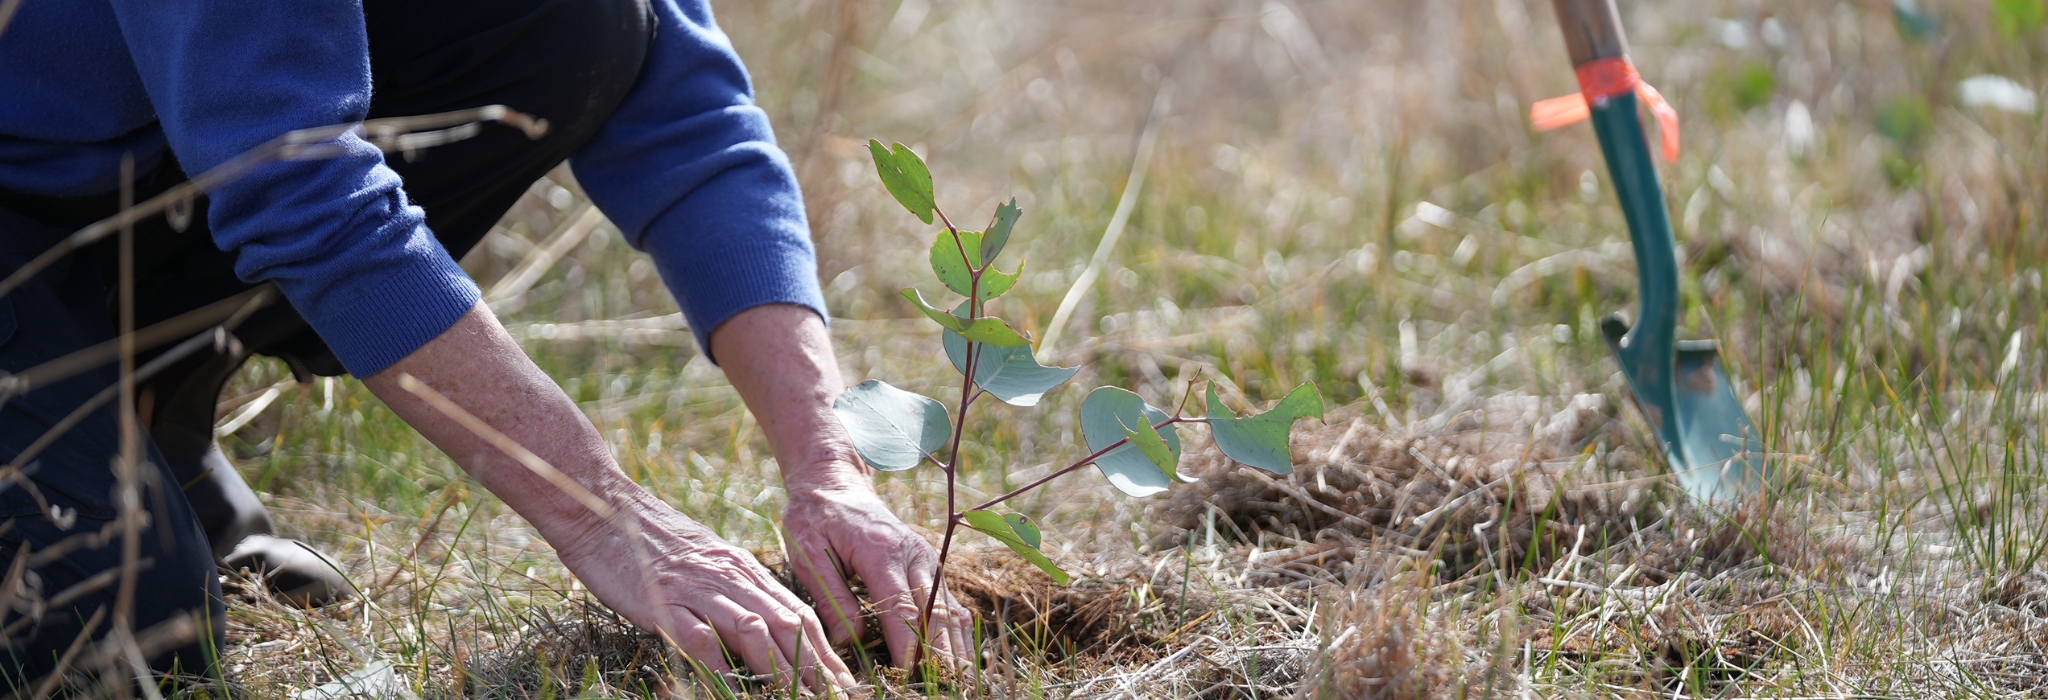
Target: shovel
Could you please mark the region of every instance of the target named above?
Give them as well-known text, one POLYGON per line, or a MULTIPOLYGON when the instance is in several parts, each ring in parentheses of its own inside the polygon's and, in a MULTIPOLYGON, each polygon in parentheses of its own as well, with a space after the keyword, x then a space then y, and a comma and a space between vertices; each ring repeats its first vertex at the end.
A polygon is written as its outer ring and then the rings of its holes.
POLYGON ((1675 112, 1638 78, 1626 55, 1626 45, 1613 0, 1553 0, 1569 53, 1580 79, 1585 113, 1595 127, 1631 236, 1640 284, 1640 316, 1633 328, 1620 312, 1601 320, 1601 331, 1628 380, 1636 405, 1655 432, 1682 489, 1706 503, 1733 504, 1761 491, 1768 478, 1758 435, 1734 393, 1712 340, 1676 341, 1679 306, 1679 272, 1669 215, 1639 110, 1646 103, 1661 117, 1666 157, 1676 157, 1677 141, 1675 112))

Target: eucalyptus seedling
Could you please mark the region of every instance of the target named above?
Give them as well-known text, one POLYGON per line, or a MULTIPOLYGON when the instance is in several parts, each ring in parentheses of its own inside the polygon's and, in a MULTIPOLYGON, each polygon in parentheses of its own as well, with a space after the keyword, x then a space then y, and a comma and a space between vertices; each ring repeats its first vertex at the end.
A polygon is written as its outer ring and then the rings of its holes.
POLYGON ((1023 273, 1023 262, 1007 273, 996 266, 1022 213, 1014 200, 998 206, 990 223, 982 230, 962 230, 936 205, 931 174, 923 160, 900 142, 887 147, 872 139, 868 145, 882 182, 895 199, 924 223, 941 225, 930 247, 930 265, 942 286, 961 299, 948 309, 934 305, 917 288, 904 288, 901 295, 941 328, 943 350, 963 377, 958 398, 950 408, 939 401, 871 379, 848 389, 835 403, 835 411, 848 430, 859 454, 868 465, 881 471, 904 471, 928 462, 944 472, 948 514, 932 588, 922 609, 927 616, 942 585, 947 558, 960 525, 994 538, 1064 586, 1071 577, 1044 553, 1041 527, 1028 515, 995 510, 1002 503, 1091 464, 1118 490, 1132 497, 1152 496, 1191 479, 1176 471, 1182 452, 1179 424, 1206 424, 1223 453, 1240 463, 1281 475, 1292 472, 1289 436, 1296 419, 1323 416, 1322 398, 1313 383, 1297 387, 1269 411, 1241 417, 1222 405, 1213 381, 1207 386, 1204 417, 1185 416, 1186 396, 1172 415, 1125 389, 1104 385, 1087 394, 1079 410, 1082 436, 1090 452, 1064 468, 987 501, 962 509, 957 486, 963 463, 960 447, 969 408, 984 395, 1015 407, 1030 407, 1080 372, 1078 367, 1046 367, 1034 358, 1029 335, 987 312, 987 303, 1012 289, 1023 273))

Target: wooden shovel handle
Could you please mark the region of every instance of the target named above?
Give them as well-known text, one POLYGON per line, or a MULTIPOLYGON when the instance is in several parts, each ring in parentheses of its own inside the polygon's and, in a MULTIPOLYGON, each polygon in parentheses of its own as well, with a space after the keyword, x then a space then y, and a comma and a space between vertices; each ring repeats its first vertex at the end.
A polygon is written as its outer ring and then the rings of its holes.
POLYGON ((1614 0, 1553 0, 1554 5, 1571 60, 1576 67, 1597 59, 1624 56, 1627 52, 1626 42, 1614 0))

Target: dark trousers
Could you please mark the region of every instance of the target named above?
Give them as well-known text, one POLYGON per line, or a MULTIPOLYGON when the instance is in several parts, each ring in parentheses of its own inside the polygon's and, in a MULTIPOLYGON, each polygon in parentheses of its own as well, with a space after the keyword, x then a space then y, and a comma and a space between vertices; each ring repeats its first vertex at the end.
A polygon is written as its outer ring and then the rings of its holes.
MULTIPOLYGON (((643 0, 367 0, 364 4, 373 73, 371 118, 426 114, 499 103, 548 120, 550 131, 537 142, 508 127, 487 127, 474 138, 390 161, 442 244, 458 259, 477 243, 532 183, 592 137, 636 82, 654 28, 643 0)), ((252 315, 233 331, 243 349, 205 350, 169 366, 146 383, 153 404, 142 507, 150 513, 141 549, 145 565, 133 602, 135 630, 183 615, 200 620, 198 639, 152 661, 159 668, 203 672, 222 642, 222 601, 209 536, 219 540, 224 522, 264 515, 252 499, 224 498, 202 463, 213 447, 214 407, 224 383, 250 352, 284 357, 298 372, 332 376, 344 370, 290 304, 280 301, 252 315)), ((121 538, 91 538, 59 556, 37 556, 115 519, 113 458, 118 454, 118 416, 111 404, 91 413, 36 455, 20 484, 0 492, 0 573, 28 552, 22 582, 0 592, 6 658, 0 660, 0 687, 19 687, 47 674, 97 610, 113 611, 116 590, 88 583, 121 565, 121 538), (53 521, 48 504, 76 522, 53 521)), ((115 249, 104 244, 79 252, 0 300, 0 370, 16 374, 114 337, 115 249)), ((234 276, 234 254, 214 247, 201 200, 183 232, 158 219, 136 227, 136 327, 144 327, 254 288, 234 276)), ((118 194, 55 199, 0 190, 0 276, 10 273, 67 233, 116 212, 118 194)), ((110 364, 40 388, 0 404, 0 463, 11 461, 76 409, 119 379, 110 364)), ((136 180, 137 201, 186 179, 169 160, 136 180)), ((86 636, 97 637, 110 625, 103 621, 86 636)))

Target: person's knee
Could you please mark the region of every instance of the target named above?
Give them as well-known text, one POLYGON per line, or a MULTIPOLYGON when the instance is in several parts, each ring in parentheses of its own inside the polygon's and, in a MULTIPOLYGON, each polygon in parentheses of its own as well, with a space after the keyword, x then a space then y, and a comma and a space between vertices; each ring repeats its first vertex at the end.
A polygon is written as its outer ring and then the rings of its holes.
POLYGON ((366 0, 364 11, 370 42, 375 97, 370 116, 422 114, 499 103, 548 119, 553 127, 569 127, 587 120, 603 121, 636 80, 654 30, 647 0, 507 0, 483 4, 450 0, 366 0))
POLYGON ((548 129, 537 141, 510 127, 487 128, 465 140, 438 146, 414 161, 394 159, 389 164, 404 178, 411 200, 423 207, 437 239, 458 259, 480 240, 535 180, 576 152, 606 125, 637 83, 655 31, 644 0, 502 0, 486 3, 451 0, 366 0, 364 10, 371 48, 373 92, 370 118, 422 115, 500 104, 547 121, 548 129))
POLYGON ((519 20, 518 41, 504 48, 505 53, 529 53, 543 70, 522 76, 520 85, 508 91, 505 103, 549 120, 557 142, 580 144, 600 127, 637 81, 655 30, 645 0, 540 0, 533 12, 519 20))
POLYGON ((8 685, 28 684, 53 673, 78 672, 76 667, 59 667, 66 651, 86 640, 75 659, 95 656, 92 640, 101 640, 117 624, 113 617, 124 608, 132 612, 128 626, 152 667, 161 673, 204 675, 224 641, 224 610, 212 554, 193 526, 166 538, 147 528, 137 534, 138 556, 129 561, 123 553, 125 534, 118 520, 103 521, 78 518, 68 530, 40 515, 14 517, 0 555, 0 567, 12 568, 17 557, 29 557, 22 575, 4 594, 18 603, 9 616, 7 645, 11 663, 0 669, 8 685))
MULTIPOLYGON (((59 660, 78 642, 81 654, 93 654, 120 610, 133 611, 127 621, 161 668, 204 669, 207 650, 219 648, 222 609, 211 550, 174 476, 159 466, 143 471, 134 558, 127 557, 127 524, 114 496, 119 482, 109 464, 120 454, 120 431, 114 406, 85 410, 118 379, 113 369, 102 366, 57 383, 33 387, 0 403, 0 462, 19 462, 25 467, 0 487, 0 571, 13 572, 0 582, 0 687, 17 688, 59 669, 59 660)), ((105 316, 104 293, 93 265, 75 264, 37 277, 0 303, 21 332, 0 333, 0 371, 18 373, 113 337, 105 316)), ((6 246, 62 234, 0 210, 0 273, 11 269, 26 258, 6 246)), ((153 447, 142 457, 148 465, 165 462, 153 447)))

